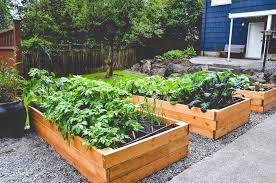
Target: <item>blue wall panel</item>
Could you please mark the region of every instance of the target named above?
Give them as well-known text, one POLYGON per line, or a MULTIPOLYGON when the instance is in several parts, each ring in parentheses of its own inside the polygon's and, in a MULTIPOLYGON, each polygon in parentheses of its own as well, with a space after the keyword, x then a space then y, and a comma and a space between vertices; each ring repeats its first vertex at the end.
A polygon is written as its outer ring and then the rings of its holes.
MULTIPOLYGON (((276 0, 232 0, 232 4, 227 5, 215 6, 211 6, 211 0, 205 0, 204 10, 203 15, 203 21, 201 37, 201 50, 208 51, 215 51, 224 49, 225 44, 228 44, 229 37, 230 21, 228 17, 229 13, 236 13, 256 11, 260 11, 267 10, 276 9, 276 0)), ((232 42, 234 44, 241 44, 245 45, 247 40, 247 28, 246 19, 234 19, 233 37, 232 42), (244 26, 241 25, 244 23, 244 26)))

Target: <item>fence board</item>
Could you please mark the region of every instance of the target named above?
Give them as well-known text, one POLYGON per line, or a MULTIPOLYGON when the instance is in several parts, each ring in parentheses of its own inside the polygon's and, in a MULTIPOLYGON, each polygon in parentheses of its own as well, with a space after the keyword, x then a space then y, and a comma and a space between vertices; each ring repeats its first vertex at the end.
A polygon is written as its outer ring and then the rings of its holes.
MULTIPOLYGON (((75 49, 71 47, 68 49, 57 50, 51 53, 51 59, 43 50, 28 50, 28 53, 25 53, 23 56, 24 76, 29 72, 30 68, 34 68, 45 69, 49 71, 53 72, 60 76, 65 76, 71 74, 84 74, 93 72, 98 71, 102 71, 106 69, 107 65, 104 60, 105 60, 107 53, 103 49, 105 48, 91 48, 75 49)), ((137 48, 133 47, 124 48, 116 49, 114 57, 115 62, 114 69, 124 69, 129 67, 133 65, 138 62, 139 58, 137 56, 137 48)))

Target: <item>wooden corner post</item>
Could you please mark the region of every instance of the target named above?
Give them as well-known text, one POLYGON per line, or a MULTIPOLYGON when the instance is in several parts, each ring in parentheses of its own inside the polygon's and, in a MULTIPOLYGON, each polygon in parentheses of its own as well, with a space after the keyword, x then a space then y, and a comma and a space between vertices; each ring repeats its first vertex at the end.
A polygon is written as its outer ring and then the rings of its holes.
POLYGON ((15 48, 15 61, 17 70, 21 73, 23 73, 23 65, 22 58, 21 43, 21 39, 20 22, 22 20, 17 19, 13 19, 14 28, 13 31, 14 42, 13 44, 15 48))

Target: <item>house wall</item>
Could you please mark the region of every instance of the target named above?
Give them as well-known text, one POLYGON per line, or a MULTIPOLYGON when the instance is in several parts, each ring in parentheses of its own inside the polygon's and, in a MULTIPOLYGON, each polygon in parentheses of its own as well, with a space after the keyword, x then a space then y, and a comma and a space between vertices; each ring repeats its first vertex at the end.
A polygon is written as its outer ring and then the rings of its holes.
MULTIPOLYGON (((225 49, 224 48, 225 44, 228 44, 229 39, 230 21, 228 17, 229 13, 236 13, 256 11, 260 11, 267 10, 276 9, 276 0, 232 0, 232 4, 227 5, 215 6, 211 6, 211 0, 205 0, 203 15, 203 19, 201 41, 201 50, 207 52, 213 52, 225 49)), ((240 44, 245 45, 247 41, 248 22, 251 20, 245 19, 234 19, 233 35, 232 40, 232 44, 240 44)))

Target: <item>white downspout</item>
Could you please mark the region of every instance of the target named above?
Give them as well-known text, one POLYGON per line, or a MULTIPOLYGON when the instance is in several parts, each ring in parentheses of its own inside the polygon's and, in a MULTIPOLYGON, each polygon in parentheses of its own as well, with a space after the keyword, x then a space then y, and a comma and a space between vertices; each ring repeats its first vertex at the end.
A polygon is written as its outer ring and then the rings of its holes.
POLYGON ((272 22, 272 15, 269 15, 267 21, 267 26, 266 30, 269 31, 271 30, 272 22))
POLYGON ((230 29, 229 39, 228 52, 228 56, 227 61, 230 61, 231 53, 231 46, 232 40, 233 26, 233 18, 231 18, 230 29))

